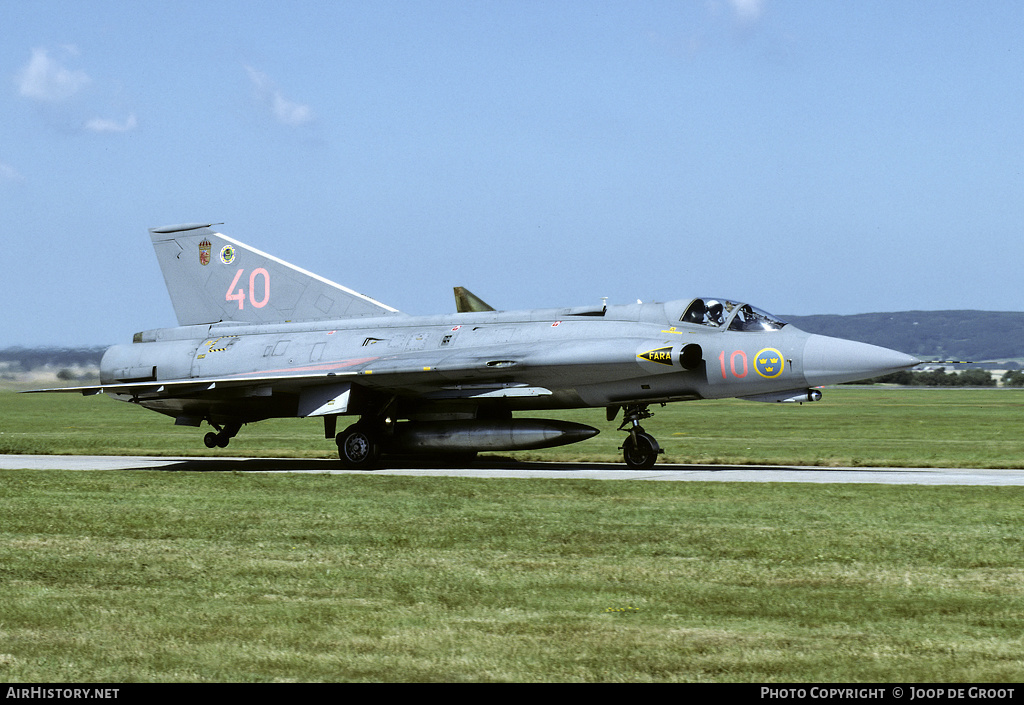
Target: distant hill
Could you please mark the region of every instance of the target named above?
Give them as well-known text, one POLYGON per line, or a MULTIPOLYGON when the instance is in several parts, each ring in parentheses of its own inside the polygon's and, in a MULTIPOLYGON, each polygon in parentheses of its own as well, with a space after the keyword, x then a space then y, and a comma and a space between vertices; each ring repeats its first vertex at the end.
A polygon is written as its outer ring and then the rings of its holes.
POLYGON ((882 346, 925 358, 982 361, 1024 360, 1024 312, 954 311, 918 311, 846 315, 782 316, 785 320, 808 332, 855 340, 882 346))

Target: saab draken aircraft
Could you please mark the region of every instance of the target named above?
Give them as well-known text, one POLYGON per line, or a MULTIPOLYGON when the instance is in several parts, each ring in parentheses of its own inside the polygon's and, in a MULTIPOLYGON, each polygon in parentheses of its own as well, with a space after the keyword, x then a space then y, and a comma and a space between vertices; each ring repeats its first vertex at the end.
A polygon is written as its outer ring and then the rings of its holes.
POLYGON ((99 386, 36 390, 108 395, 172 417, 176 425, 214 428, 203 438, 207 447, 225 447, 244 425, 275 417, 321 417, 326 439, 335 438, 342 465, 356 469, 380 468, 388 455, 449 454, 468 461, 478 452, 545 448, 582 441, 597 434, 599 429, 578 423, 516 416, 519 412, 603 406, 609 423, 621 414, 623 460, 632 469, 652 468, 662 450, 640 423, 651 416, 650 405, 703 399, 738 398, 764 402, 810 402, 821 398, 820 386, 870 378, 917 365, 917 358, 881 347, 807 333, 764 311, 737 300, 705 296, 666 302, 498 312, 461 286, 455 289, 456 314, 412 316, 216 232, 212 224, 186 224, 150 229, 150 235, 180 326, 136 332, 132 344, 109 347, 101 361, 99 386), (357 418, 338 434, 338 416, 357 418))

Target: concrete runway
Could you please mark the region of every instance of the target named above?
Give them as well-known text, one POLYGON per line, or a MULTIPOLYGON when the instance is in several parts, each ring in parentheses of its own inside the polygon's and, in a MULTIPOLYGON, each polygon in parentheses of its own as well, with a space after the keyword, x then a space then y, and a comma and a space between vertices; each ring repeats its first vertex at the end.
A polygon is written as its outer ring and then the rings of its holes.
MULTIPOLYGON (((786 466, 752 466, 660 464, 648 471, 630 471, 620 464, 586 463, 519 463, 508 461, 492 461, 485 458, 470 468, 431 467, 424 464, 398 463, 388 469, 371 471, 376 475, 583 479, 669 481, 778 482, 1020 486, 1024 484, 1024 469, 850 468, 833 468, 786 466)), ((338 460, 121 456, 0 455, 0 469, 141 470, 192 472, 282 472, 350 474, 368 474, 367 471, 351 471, 338 468, 338 460)))

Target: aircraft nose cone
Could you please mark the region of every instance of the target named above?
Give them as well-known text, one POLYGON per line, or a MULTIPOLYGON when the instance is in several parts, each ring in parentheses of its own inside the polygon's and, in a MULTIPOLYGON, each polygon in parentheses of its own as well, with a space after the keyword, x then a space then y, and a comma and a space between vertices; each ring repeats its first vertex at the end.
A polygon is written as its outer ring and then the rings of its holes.
POLYGON ((804 375, 808 386, 820 386, 868 379, 912 367, 920 362, 917 358, 888 348, 842 339, 812 334, 805 345, 803 360, 804 375))

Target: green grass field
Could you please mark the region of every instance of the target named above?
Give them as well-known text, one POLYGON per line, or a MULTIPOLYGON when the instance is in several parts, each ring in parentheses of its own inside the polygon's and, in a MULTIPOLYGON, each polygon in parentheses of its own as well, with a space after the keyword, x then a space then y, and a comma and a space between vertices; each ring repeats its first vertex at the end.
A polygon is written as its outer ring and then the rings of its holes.
MULTIPOLYGON (((1020 522, 1024 488, 595 481, 153 471, 99 472, 0 470, 0 682, 266 681, 907 682, 1019 682, 1024 679, 1024 540, 1020 522)), ((682 404, 665 408, 647 425, 668 447, 669 460, 789 462, 1020 467, 1021 394, 1010 391, 924 391, 827 389, 825 401, 802 407, 735 402, 682 404)), ((207 454, 199 430, 174 428, 169 419, 105 399, 0 394, 1 452, 207 454)), ((270 422, 246 428, 228 450, 247 455, 330 457, 333 449, 315 422, 270 422)), ((619 437, 599 410, 570 416, 604 429, 597 439, 536 457, 614 458, 619 437)))
POLYGON ((388 477, 368 475, 270 475, 255 473, 0 471, 0 594, 0 681, 441 681, 1018 682, 1024 678, 1024 575, 1020 518, 1024 488, 905 487, 388 477))

